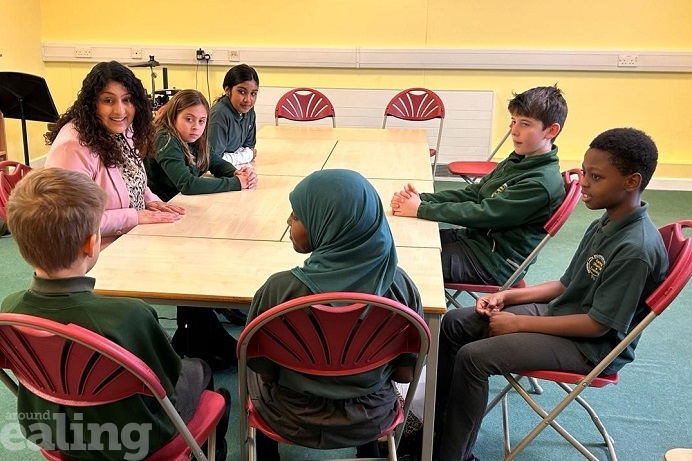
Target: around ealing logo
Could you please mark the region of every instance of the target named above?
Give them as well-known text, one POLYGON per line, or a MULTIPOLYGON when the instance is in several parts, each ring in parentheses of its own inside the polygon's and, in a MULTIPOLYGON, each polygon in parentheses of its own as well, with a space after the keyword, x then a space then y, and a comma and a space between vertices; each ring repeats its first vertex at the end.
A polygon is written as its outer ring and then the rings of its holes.
POLYGON ((67 423, 65 413, 51 413, 47 411, 43 413, 7 413, 5 418, 6 422, 0 426, 0 443, 7 451, 20 451, 25 450, 38 451, 39 447, 50 450, 125 451, 124 460, 141 460, 148 454, 149 442, 149 435, 152 428, 152 423, 138 424, 129 422, 118 432, 118 428, 112 423, 99 424, 93 423, 83 424, 81 412, 72 414, 72 421, 67 423), (85 443, 85 434, 89 434, 89 444, 85 443))

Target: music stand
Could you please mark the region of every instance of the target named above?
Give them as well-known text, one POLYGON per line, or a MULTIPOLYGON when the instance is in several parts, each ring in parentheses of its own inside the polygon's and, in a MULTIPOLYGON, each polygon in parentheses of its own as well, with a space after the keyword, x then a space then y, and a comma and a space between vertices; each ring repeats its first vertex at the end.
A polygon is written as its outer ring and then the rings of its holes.
POLYGON ((6 118, 12 118, 21 120, 25 165, 30 165, 26 121, 56 122, 59 116, 45 80, 38 76, 16 72, 0 72, 0 110, 6 118))

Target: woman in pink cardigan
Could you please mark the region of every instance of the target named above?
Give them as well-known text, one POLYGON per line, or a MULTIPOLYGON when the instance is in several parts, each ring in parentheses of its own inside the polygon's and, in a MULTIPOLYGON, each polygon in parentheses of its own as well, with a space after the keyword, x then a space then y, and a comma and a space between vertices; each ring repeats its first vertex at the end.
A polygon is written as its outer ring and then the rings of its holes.
POLYGON ((50 147, 45 166, 62 168, 84 173, 94 180, 108 195, 107 204, 101 223, 102 248, 138 224, 174 222, 184 214, 183 208, 165 203, 149 190, 142 159, 152 151, 153 129, 150 104, 143 86, 130 69, 115 61, 98 63, 86 77, 75 102, 59 119, 54 129, 45 136, 50 147))

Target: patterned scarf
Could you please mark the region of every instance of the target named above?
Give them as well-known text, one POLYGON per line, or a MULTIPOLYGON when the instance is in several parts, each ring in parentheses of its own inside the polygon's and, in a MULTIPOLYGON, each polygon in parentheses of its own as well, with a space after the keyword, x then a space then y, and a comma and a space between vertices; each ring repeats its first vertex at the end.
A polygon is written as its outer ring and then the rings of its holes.
POLYGON ((137 210, 141 210, 145 209, 144 192, 147 180, 143 163, 136 150, 128 143, 123 134, 114 135, 117 144, 120 148, 125 162, 118 164, 118 169, 128 190, 130 204, 129 207, 137 210))

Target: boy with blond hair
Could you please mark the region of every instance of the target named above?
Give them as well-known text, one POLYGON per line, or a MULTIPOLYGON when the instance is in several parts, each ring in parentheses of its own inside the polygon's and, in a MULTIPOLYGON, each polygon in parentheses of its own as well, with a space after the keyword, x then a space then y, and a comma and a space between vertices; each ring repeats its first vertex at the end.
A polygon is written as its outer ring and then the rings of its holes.
MULTIPOLYGON (((94 331, 125 348, 144 361, 158 376, 167 393, 185 421, 191 418, 203 390, 211 385, 211 370, 200 360, 180 360, 170 345, 167 335, 158 322, 156 311, 141 300, 99 296, 92 293, 96 280, 85 275, 95 264, 99 256, 101 235, 99 228, 106 201, 106 194, 86 175, 56 167, 31 172, 14 188, 7 205, 8 224, 21 255, 35 270, 29 290, 10 295, 1 303, 0 312, 34 315, 66 324, 73 323, 94 331)), ((93 460, 140 459, 164 445, 176 434, 175 428, 155 398, 139 395, 98 407, 67 407, 54 404, 35 395, 20 385, 16 410, 24 416, 19 422, 26 437, 47 449, 57 449, 75 460, 93 460), (109 430, 94 431, 93 427, 117 427, 118 440, 113 440, 109 430), (133 427, 138 427, 138 437, 131 437, 133 427)), ((219 425, 221 446, 228 422, 222 420, 219 425)), ((230 396, 225 389, 222 393, 230 406, 230 396)))

